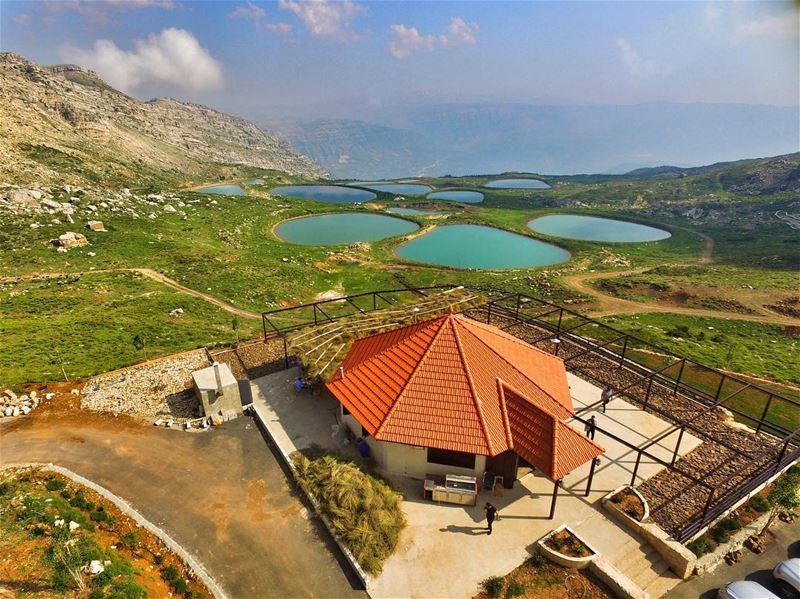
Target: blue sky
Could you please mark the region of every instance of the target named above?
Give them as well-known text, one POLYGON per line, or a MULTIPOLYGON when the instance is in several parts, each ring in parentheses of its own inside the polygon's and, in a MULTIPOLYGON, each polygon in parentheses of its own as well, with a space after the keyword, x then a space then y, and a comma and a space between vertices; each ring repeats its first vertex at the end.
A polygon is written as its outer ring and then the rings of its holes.
POLYGON ((380 2, 281 0, 274 2, 220 2, 188 0, 28 1, 0 0, 0 47, 41 63, 76 62, 97 70, 107 81, 142 99, 163 95, 200 102, 257 119, 286 115, 303 117, 357 115, 374 107, 443 102, 502 102, 620 104, 647 102, 721 102, 796 105, 800 102, 800 25, 794 3, 782 2, 380 2))

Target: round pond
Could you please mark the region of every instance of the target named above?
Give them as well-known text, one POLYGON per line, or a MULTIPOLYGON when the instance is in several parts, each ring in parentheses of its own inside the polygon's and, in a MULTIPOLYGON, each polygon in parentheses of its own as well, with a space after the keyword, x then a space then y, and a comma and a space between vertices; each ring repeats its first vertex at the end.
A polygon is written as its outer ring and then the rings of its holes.
POLYGON ((335 213, 297 218, 280 223, 273 231, 282 240, 295 244, 319 246, 326 245, 340 245, 358 242, 369 242, 410 233, 420 228, 414 223, 407 220, 376 214, 348 213, 335 213))
POLYGON ((570 258, 570 253, 562 248, 507 231, 491 227, 478 225, 448 225, 439 227, 400 246, 396 251, 397 255, 408 260, 457 268, 490 269, 513 268, 527 268, 554 264, 566 261, 570 258))
POLYGON ((227 185, 217 185, 200 188, 194 191, 200 193, 204 193, 222 195, 242 196, 246 194, 245 190, 238 185, 232 184, 227 185))
POLYGON ((274 194, 303 199, 307 199, 331 203, 346 204, 366 202, 377 198, 376 194, 369 191, 342 186, 332 185, 296 185, 294 186, 283 186, 274 188, 269 191, 274 194))
POLYGON ((416 184, 391 183, 377 182, 354 182, 349 185, 367 188, 376 191, 400 195, 423 195, 433 190, 429 185, 416 184))
POLYGON ((484 187, 488 188, 503 189, 548 189, 552 187, 543 181, 537 179, 521 178, 514 178, 510 179, 504 179, 494 180, 485 184, 484 187))
POLYGON ((553 214, 531 220, 527 225, 534 231, 550 236, 581 240, 605 242, 639 242, 658 241, 671 237, 671 233, 663 229, 620 220, 590 216, 561 214, 553 214))
POLYGON ((428 198, 426 199, 452 201, 466 203, 481 203, 484 199, 484 195, 481 193, 476 191, 458 190, 453 191, 440 191, 432 193, 426 196, 428 198))

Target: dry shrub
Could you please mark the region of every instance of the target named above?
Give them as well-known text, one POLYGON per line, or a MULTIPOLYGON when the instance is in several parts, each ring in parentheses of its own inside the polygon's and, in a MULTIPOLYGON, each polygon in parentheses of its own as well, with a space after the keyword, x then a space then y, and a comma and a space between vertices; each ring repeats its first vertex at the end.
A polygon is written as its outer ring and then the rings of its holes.
POLYGON ((407 523, 401 508, 401 496, 386 483, 359 469, 355 464, 339 460, 330 454, 311 460, 298 452, 291 457, 301 485, 319 501, 321 511, 330 521, 339 539, 353 554, 364 570, 373 575, 380 573, 383 562, 394 552, 400 533, 407 523))

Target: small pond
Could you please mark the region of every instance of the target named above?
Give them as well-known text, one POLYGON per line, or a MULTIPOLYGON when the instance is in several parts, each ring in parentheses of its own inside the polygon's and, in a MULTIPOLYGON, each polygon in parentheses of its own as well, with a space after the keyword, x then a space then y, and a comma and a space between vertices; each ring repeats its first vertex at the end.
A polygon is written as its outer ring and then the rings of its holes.
POLYGON ((397 207, 388 207, 385 211, 391 214, 404 215, 434 215, 441 214, 441 212, 432 211, 413 208, 397 207))
POLYGON ((458 268, 491 269, 510 268, 525 268, 549 265, 567 261, 570 257, 570 253, 562 248, 514 233, 491 227, 476 225, 448 225, 439 227, 400 246, 396 251, 397 255, 409 260, 458 268))
POLYGON ((376 194, 369 191, 334 185, 296 185, 294 186, 283 186, 274 188, 269 191, 274 194, 303 199, 316 200, 315 201, 343 204, 350 204, 370 201, 376 198, 376 194))
POLYGON ((499 189, 548 189, 552 187, 543 181, 537 179, 521 178, 514 178, 512 179, 504 179, 494 180, 485 184, 483 187, 499 189))
POLYGON ((194 191, 198 193, 204 193, 222 195, 242 196, 246 194, 245 190, 238 185, 232 184, 227 185, 217 185, 200 188, 194 191))
POLYGON ((476 191, 458 190, 452 191, 440 191, 432 193, 426 196, 427 199, 452 201, 466 203, 479 203, 483 201, 484 197, 482 193, 476 191))
POLYGON ((320 246, 325 245, 340 245, 358 242, 369 242, 410 233, 420 228, 414 223, 407 220, 377 214, 359 213, 336 213, 298 218, 280 223, 274 230, 276 235, 282 240, 296 244, 320 246))
POLYGON ((416 184, 391 183, 379 182, 354 182, 349 185, 367 188, 376 191, 400 195, 423 195, 433 190, 429 185, 416 184))
POLYGON ((573 239, 603 242, 643 242, 663 240, 670 237, 671 233, 663 229, 620 220, 582 215, 555 214, 536 218, 528 223, 529 228, 537 232, 551 236, 573 239))

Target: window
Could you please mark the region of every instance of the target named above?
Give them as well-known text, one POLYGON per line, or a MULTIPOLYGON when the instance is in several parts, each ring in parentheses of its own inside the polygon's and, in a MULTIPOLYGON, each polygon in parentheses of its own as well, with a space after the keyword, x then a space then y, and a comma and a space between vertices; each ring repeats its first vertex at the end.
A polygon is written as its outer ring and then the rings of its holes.
POLYGON ((430 448, 427 449, 427 462, 432 463, 470 469, 475 469, 475 454, 459 452, 430 448))

